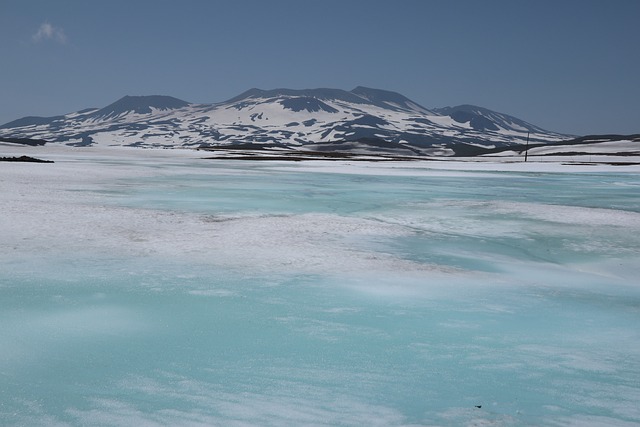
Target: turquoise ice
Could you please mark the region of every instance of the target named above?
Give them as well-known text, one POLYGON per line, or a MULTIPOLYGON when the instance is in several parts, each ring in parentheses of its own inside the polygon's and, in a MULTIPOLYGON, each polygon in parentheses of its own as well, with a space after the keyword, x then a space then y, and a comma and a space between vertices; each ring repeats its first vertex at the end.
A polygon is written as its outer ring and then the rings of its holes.
POLYGON ((0 425, 14 425, 632 425, 640 423, 640 175, 621 172, 452 171, 424 164, 358 165, 328 163, 226 162, 167 156, 150 159, 114 156, 102 160, 62 158, 50 169, 21 166, 3 173, 2 267, 0 275, 0 425))

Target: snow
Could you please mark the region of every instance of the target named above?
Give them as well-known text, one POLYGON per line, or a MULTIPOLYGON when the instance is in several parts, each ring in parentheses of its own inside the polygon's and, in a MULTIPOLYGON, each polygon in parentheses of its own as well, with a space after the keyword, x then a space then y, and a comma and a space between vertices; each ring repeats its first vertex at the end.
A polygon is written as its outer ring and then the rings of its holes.
POLYGON ((525 127, 524 127, 512 122, 509 122, 509 127, 516 131, 523 132, 521 133, 527 132, 530 130, 525 127))
POLYGON ((187 149, 170 150, 109 147, 104 140, 98 147, 0 145, 0 156, 26 155, 53 160, 54 164, 2 163, 0 169, 1 218, 0 223, 0 394, 2 398, 1 425, 265 425, 631 425, 640 423, 640 338, 637 326, 640 218, 638 166, 583 165, 495 158, 399 162, 312 161, 304 162, 251 162, 202 159, 204 153, 187 149))
POLYGON ((428 120, 442 127, 451 127, 463 129, 472 129, 469 122, 460 123, 454 120, 448 116, 438 116, 434 115, 428 117, 428 120))
POLYGON ((529 153, 533 155, 542 155, 566 152, 577 152, 589 154, 614 153, 636 153, 637 156, 640 151, 640 141, 621 140, 623 141, 605 141, 605 142, 569 145, 556 144, 556 145, 545 147, 538 147, 530 149, 529 153))

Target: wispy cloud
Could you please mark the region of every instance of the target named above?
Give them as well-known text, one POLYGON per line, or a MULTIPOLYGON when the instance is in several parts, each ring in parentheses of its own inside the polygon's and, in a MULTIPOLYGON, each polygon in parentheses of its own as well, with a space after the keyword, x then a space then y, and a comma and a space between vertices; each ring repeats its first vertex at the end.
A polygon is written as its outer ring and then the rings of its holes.
POLYGON ((48 40, 51 40, 64 45, 67 41, 67 37, 63 29, 59 27, 56 27, 47 22, 43 22, 40 26, 37 31, 32 37, 33 42, 40 42, 48 40))

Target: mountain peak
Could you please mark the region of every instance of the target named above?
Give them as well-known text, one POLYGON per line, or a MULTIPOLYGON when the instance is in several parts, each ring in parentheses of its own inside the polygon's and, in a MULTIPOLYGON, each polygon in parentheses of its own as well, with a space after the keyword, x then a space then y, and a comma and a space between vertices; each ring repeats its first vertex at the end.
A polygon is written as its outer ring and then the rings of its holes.
POLYGON ((406 97, 396 92, 372 88, 362 86, 358 86, 350 92, 356 95, 367 100, 375 105, 384 108, 399 109, 410 109, 412 110, 419 109, 425 112, 429 112, 429 110, 406 97))
POLYGON ((121 98, 117 101, 91 114, 96 117, 114 117, 123 113, 132 112, 138 114, 148 114, 152 112, 152 108, 162 110, 178 109, 189 105, 188 102, 169 96, 156 95, 142 96, 132 96, 128 95, 121 98))
MULTIPOLYGON (((299 98, 308 100, 313 99, 320 101, 337 101, 363 105, 370 104, 381 108, 395 110, 395 111, 406 110, 418 111, 422 113, 431 113, 431 111, 397 92, 358 86, 350 91, 339 89, 326 88, 306 89, 287 89, 281 88, 277 89, 265 90, 254 88, 248 90, 240 95, 226 101, 226 103, 241 103, 247 100, 260 98, 272 100, 279 99, 299 98)), ((312 111, 316 111, 315 107, 312 111)))
POLYGON ((441 108, 434 110, 439 114, 448 116, 458 123, 468 123, 474 129, 480 131, 496 131, 500 128, 522 132, 531 132, 550 133, 545 130, 512 116, 469 104, 464 104, 459 106, 441 108))
POLYGON ((351 92, 339 89, 324 88, 310 89, 288 89, 282 88, 267 90, 253 88, 248 90, 236 97, 230 99, 225 103, 233 103, 242 101, 251 98, 263 98, 267 99, 282 98, 314 98, 318 100, 337 100, 360 104, 367 102, 362 97, 358 96, 351 92))
POLYGON ((258 98, 263 96, 263 95, 266 91, 263 90, 258 88, 252 88, 248 90, 247 90, 239 95, 236 96, 227 100, 223 103, 231 103, 240 101, 249 98, 258 98))
POLYGON ((358 86, 351 91, 351 92, 360 96, 364 97, 368 99, 383 99, 388 100, 392 99, 401 100, 407 100, 408 98, 396 92, 385 90, 373 88, 362 86, 358 86))

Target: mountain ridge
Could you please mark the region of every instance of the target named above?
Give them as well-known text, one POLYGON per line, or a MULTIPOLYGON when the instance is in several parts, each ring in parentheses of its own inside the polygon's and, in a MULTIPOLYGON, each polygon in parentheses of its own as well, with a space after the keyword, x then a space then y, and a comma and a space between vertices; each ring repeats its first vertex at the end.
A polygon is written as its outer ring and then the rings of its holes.
POLYGON ((101 117, 106 118, 113 117, 130 112, 138 114, 148 114, 152 112, 152 108, 163 110, 175 109, 187 106, 191 103, 170 96, 162 95, 153 95, 135 96, 125 95, 125 96, 103 108, 91 114, 92 117, 101 117))
POLYGON ((395 150, 434 155, 450 155, 455 153, 457 146, 472 145, 489 148, 522 144, 528 138, 537 143, 551 143, 568 139, 569 135, 548 131, 517 118, 481 107, 469 105, 429 109, 396 92, 358 86, 351 91, 328 88, 306 89, 250 89, 226 101, 209 104, 196 104, 166 95, 125 96, 100 109, 89 109, 54 117, 25 117, 0 126, 0 137, 29 138, 70 145, 115 145, 149 147, 226 147, 248 143, 274 149, 285 147, 303 150, 342 145, 366 151, 395 150))

